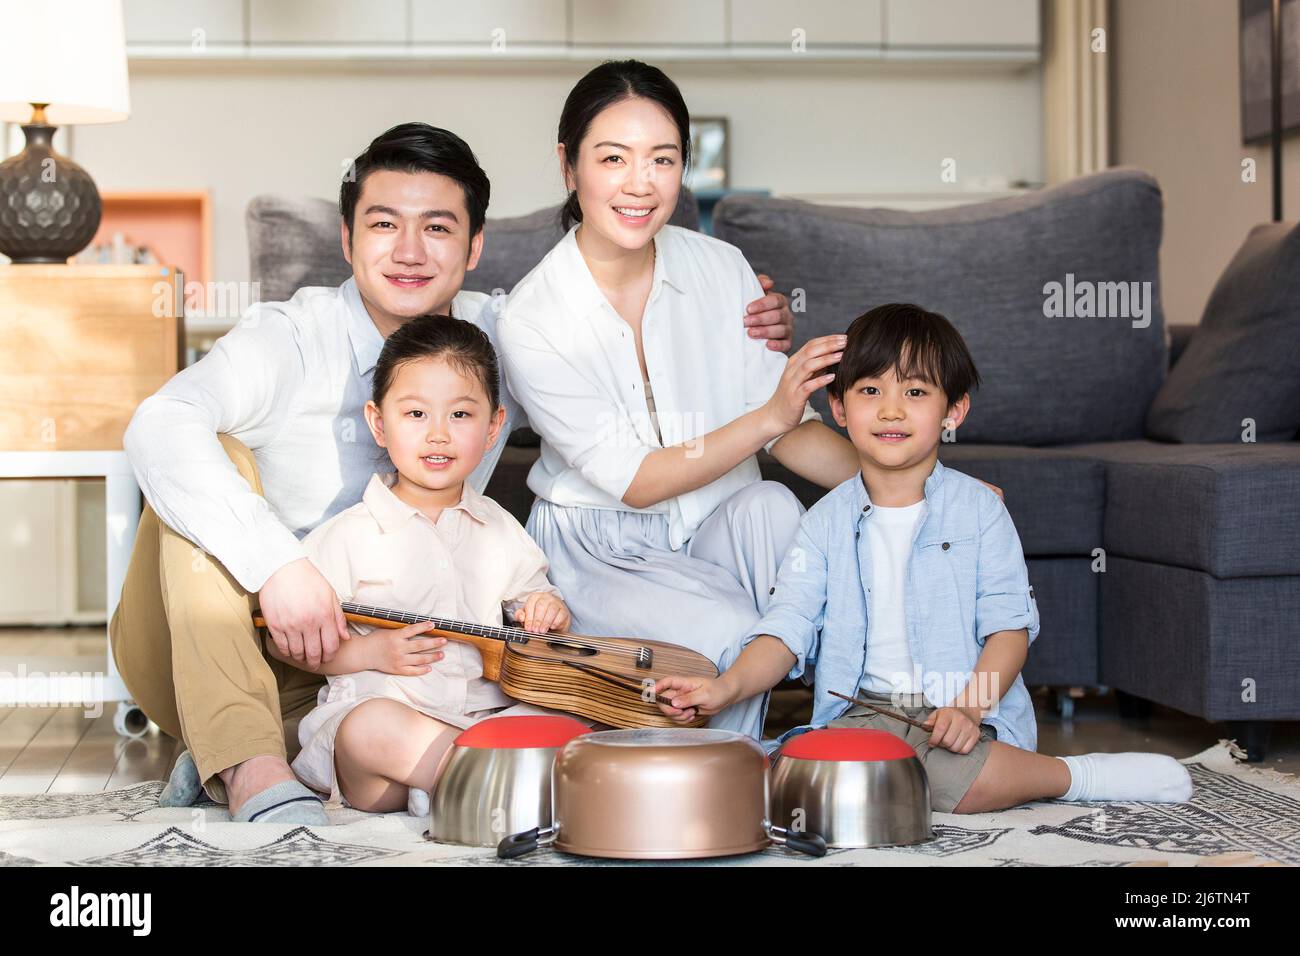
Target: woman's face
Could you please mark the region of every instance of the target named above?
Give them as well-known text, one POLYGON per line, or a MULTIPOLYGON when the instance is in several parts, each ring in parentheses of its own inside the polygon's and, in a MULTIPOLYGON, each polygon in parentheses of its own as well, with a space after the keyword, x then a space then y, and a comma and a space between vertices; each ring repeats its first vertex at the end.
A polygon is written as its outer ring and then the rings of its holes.
POLYGON ((568 190, 576 190, 583 215, 583 229, 590 229, 617 246, 631 250, 645 247, 673 214, 681 186, 682 168, 682 143, 676 125, 664 108, 639 96, 617 102, 597 115, 574 156, 567 156, 563 144, 557 147, 568 190))

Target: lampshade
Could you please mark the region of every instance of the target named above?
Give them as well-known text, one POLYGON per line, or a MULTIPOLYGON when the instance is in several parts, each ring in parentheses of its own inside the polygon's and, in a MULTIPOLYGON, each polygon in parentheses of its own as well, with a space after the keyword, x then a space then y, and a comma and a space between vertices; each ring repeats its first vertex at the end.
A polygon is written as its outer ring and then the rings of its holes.
POLYGON ((130 111, 127 64, 121 0, 0 0, 0 120, 27 123, 31 117, 33 103, 47 103, 46 120, 52 126, 116 122, 128 118, 130 111))

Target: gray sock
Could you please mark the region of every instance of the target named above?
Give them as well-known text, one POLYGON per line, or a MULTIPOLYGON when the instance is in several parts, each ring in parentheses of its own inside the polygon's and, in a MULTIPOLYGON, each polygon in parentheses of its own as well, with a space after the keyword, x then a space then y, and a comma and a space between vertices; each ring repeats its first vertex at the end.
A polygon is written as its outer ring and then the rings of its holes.
POLYGON ((236 822, 246 822, 324 826, 329 825, 329 820, 319 797, 297 781, 286 781, 273 785, 257 793, 242 805, 240 811, 231 818, 236 822))
POLYGON ((193 805, 203 792, 202 782, 193 759, 189 751, 185 749, 178 757, 169 778, 159 797, 159 805, 163 807, 187 807, 193 805))

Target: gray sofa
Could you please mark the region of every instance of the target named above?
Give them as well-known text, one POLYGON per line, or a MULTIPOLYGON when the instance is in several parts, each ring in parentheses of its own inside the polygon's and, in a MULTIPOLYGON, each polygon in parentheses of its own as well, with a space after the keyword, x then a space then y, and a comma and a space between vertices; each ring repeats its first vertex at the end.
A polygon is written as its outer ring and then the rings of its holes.
MULTIPOLYGON (((984 381, 957 441, 940 449, 945 463, 1002 487, 1023 543, 1043 623, 1024 673, 1029 685, 1107 687, 1119 692, 1123 713, 1140 716, 1151 700, 1229 726, 1254 760, 1262 759, 1271 721, 1300 719, 1300 445, 1300 288, 1294 229, 1277 227, 1256 233, 1220 281, 1202 322, 1167 335, 1159 298, 1158 256, 1163 206, 1157 183, 1141 171, 1115 169, 1015 198, 922 213, 836 208, 762 197, 730 196, 716 206, 713 229, 798 303, 796 346, 817 335, 843 330, 857 314, 885 301, 913 301, 948 315, 967 339, 984 381), (1243 442, 1228 424, 1255 419, 1257 442, 1243 442), (1083 315, 1091 287, 1094 311, 1124 312, 1103 317, 1083 315), (1266 384, 1251 383, 1261 363, 1273 370, 1266 384), (1140 294, 1122 302, 1117 282, 1140 294)), ((289 295, 298 285, 338 283, 350 273, 337 247, 337 214, 326 201, 259 197, 248 211, 253 273, 267 299, 289 295)), ((559 238, 557 208, 514 219, 489 219, 483 260, 466 287, 487 291, 510 288, 559 238)), ((524 481, 536 453, 534 435, 515 433, 488 492, 524 521, 533 498, 524 481)), ((761 455, 764 476, 784 481, 810 506, 823 492, 761 455)), ((686 193, 673 221, 693 228, 698 220, 694 199, 686 193)))

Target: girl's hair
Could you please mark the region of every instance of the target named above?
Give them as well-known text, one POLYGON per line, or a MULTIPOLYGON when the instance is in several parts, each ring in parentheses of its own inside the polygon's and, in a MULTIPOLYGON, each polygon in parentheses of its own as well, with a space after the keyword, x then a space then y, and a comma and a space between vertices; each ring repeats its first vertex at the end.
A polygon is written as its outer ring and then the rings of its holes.
MULTIPOLYGON (((677 127, 681 143, 683 171, 690 163, 690 121, 688 109, 677 85, 658 68, 636 60, 605 61, 589 72, 573 87, 565 102, 558 127, 558 141, 565 146, 566 163, 573 169, 580 145, 595 118, 605 109, 626 99, 641 97, 656 103, 666 110, 677 127)), ((561 225, 566 232, 576 222, 582 222, 582 213, 575 190, 570 191, 561 212, 561 225)))
POLYGON ((376 405, 381 405, 401 364, 424 358, 443 357, 461 371, 476 378, 482 383, 489 399, 491 412, 495 414, 500 402, 500 376, 497 356, 489 338, 480 328, 472 323, 445 315, 430 314, 417 317, 407 322, 387 338, 375 367, 372 398, 376 405))

